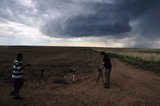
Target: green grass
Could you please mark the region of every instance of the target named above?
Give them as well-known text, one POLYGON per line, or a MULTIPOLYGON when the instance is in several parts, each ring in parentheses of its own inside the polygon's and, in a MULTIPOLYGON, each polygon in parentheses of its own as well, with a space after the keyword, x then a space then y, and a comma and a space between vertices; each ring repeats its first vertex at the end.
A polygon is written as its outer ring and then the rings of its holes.
MULTIPOLYGON (((107 53, 111 58, 115 58, 123 62, 133 66, 137 68, 144 69, 144 70, 148 70, 158 73, 160 73, 160 61, 157 61, 145 60, 139 57, 126 56, 117 54, 115 53, 107 53)), ((96 52, 100 52, 99 51, 95 49, 90 49, 96 52)))
POLYGON ((146 70, 150 70, 156 72, 160 72, 159 69, 160 71, 160 62, 159 61, 155 62, 157 61, 150 61, 142 59, 138 57, 124 56, 112 53, 108 53, 108 54, 111 58, 115 58, 123 62, 131 65, 136 67, 137 68, 145 69, 146 70))

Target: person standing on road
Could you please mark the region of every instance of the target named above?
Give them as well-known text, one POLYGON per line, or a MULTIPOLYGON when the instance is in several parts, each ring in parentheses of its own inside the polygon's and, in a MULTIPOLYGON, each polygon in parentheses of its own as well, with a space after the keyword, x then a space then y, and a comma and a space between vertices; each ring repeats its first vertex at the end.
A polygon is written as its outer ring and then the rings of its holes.
POLYGON ((19 95, 20 90, 23 85, 24 81, 23 80, 23 57, 22 53, 18 53, 17 56, 18 57, 14 60, 13 69, 12 77, 14 86, 14 92, 13 90, 10 94, 15 96, 15 99, 20 100, 24 99, 19 95))
POLYGON ((105 77, 106 81, 105 84, 104 82, 105 88, 109 88, 110 84, 110 75, 112 66, 109 56, 103 51, 100 52, 100 53, 102 60, 102 66, 100 68, 102 71, 103 69, 105 73, 105 77))

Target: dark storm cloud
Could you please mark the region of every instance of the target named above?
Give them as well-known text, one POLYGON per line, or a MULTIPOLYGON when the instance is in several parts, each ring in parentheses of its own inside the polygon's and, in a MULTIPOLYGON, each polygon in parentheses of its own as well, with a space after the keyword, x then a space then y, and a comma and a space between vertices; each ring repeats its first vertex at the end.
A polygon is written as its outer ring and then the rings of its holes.
POLYGON ((75 17, 68 19, 66 22, 67 27, 66 28, 65 33, 72 35, 85 36, 95 36, 114 35, 118 35, 123 34, 131 30, 131 26, 129 24, 129 18, 121 8, 114 5, 108 4, 96 3, 98 4, 91 4, 91 6, 87 6, 87 7, 92 9, 95 10, 95 13, 90 15, 81 15, 83 14, 78 15, 75 17))
MULTIPOLYGON (((82 2, 82 0, 79 1, 81 2, 74 2, 70 0, 67 4, 76 4, 75 7, 79 5, 83 7, 83 11, 77 11, 77 15, 72 13, 76 13, 76 9, 72 8, 71 13, 66 14, 58 20, 49 20, 42 28, 42 32, 50 36, 58 36, 56 35, 63 36, 77 36, 75 37, 82 36, 108 36, 106 35, 119 36, 123 35, 127 32, 131 31, 132 27, 129 23, 130 21, 135 20, 139 18, 144 16, 144 18, 146 13, 147 15, 149 11, 153 10, 155 5, 158 1, 159 0, 153 0, 155 1, 149 0, 114 0, 111 2, 105 2, 105 0, 101 0, 100 2, 96 2, 97 0, 82 2), (92 10, 92 13, 88 12, 88 14, 83 14, 83 12, 90 11, 92 10)), ((65 10, 60 9, 62 13, 65 13, 65 10)), ((67 8, 71 8, 64 5, 64 9, 67 8)), ((57 3, 61 4, 61 1, 57 3)), ((57 9, 59 9, 58 6, 57 9)))
POLYGON ((32 0, 30 5, 25 5, 25 0, 0 0, 0 22, 7 22, 7 20, 15 22, 24 24, 30 26, 35 26, 39 28, 44 35, 51 36, 61 37, 68 36, 72 37, 89 36, 111 36, 118 37, 123 35, 128 32, 136 33, 142 36, 151 37, 149 36, 154 36, 158 37, 159 33, 160 25, 159 26, 160 18, 159 12, 160 10, 160 0, 32 0), (129 23, 132 21, 138 22, 138 24, 134 26, 129 23))
POLYGON ((118 5, 119 3, 120 8, 124 10, 127 15, 128 15, 130 19, 134 19, 139 17, 147 13, 150 9, 154 8, 155 4, 160 0, 119 0, 118 5))
POLYGON ((141 36, 150 38, 154 39, 152 38, 156 39, 159 38, 160 34, 160 29, 159 31, 160 27, 160 0, 159 0, 153 8, 146 14, 141 17, 141 18, 137 20, 139 22, 137 26, 135 26, 136 28, 135 27, 136 32, 140 34, 141 36))

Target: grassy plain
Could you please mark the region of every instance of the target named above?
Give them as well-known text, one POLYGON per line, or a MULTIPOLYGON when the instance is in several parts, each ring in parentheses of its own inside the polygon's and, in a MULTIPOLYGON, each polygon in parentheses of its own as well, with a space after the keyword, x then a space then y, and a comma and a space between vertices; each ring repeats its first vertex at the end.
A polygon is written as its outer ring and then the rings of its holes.
POLYGON ((139 49, 131 48, 133 49, 129 48, 93 48, 93 50, 98 51, 96 52, 104 51, 109 54, 112 58, 116 58, 120 60, 121 61, 134 66, 138 68, 144 69, 146 70, 150 70, 156 72, 160 72, 160 49, 139 49))

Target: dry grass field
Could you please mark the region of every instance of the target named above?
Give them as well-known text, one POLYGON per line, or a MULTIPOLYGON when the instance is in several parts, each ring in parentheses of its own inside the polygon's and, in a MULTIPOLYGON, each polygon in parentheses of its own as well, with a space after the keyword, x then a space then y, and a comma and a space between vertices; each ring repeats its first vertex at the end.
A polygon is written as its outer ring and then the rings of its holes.
POLYGON ((121 55, 126 56, 138 57, 144 59, 145 60, 156 61, 160 61, 160 49, 137 49, 123 48, 97 48, 95 49, 99 51, 103 50, 110 53, 113 53, 121 55))
POLYGON ((144 71, 139 69, 135 69, 134 67, 121 62, 116 59, 111 59, 113 67, 111 74, 111 87, 108 89, 104 88, 103 83, 100 81, 96 84, 97 73, 99 65, 100 57, 98 53, 93 51, 89 48, 60 47, 0 47, 0 106, 58 106, 62 105, 73 106, 79 105, 77 106, 98 106, 96 105, 103 106, 160 106, 160 77, 151 71, 144 71), (29 64, 24 71, 24 78, 25 82, 23 87, 21 93, 24 98, 24 100, 19 101, 14 99, 9 93, 13 88, 11 81, 12 67, 13 61, 15 57, 17 52, 23 52, 25 64, 29 64), (47 80, 47 83, 43 82, 39 84, 38 80, 40 75, 40 69, 45 69, 44 74, 47 80), (73 68, 77 70, 76 73, 76 82, 73 84, 71 81, 72 75, 71 71, 73 68), (63 76, 66 75, 66 78, 63 76))
POLYGON ((121 61, 122 62, 126 63, 135 67, 136 68, 142 69, 144 70, 148 70, 156 72, 156 74, 159 74, 160 72, 160 49, 143 49, 127 48, 92 48, 91 50, 95 51, 96 52, 104 51, 113 58, 115 58, 121 61))

